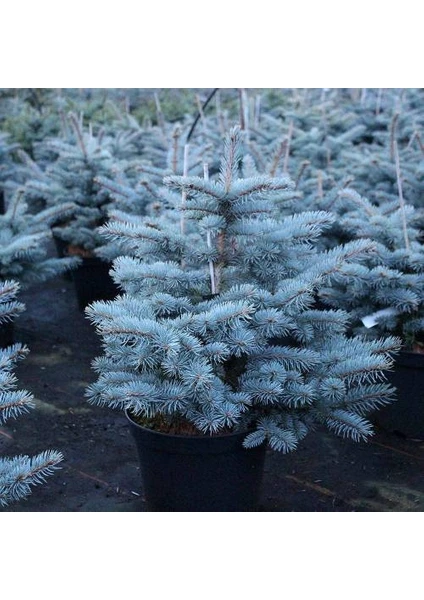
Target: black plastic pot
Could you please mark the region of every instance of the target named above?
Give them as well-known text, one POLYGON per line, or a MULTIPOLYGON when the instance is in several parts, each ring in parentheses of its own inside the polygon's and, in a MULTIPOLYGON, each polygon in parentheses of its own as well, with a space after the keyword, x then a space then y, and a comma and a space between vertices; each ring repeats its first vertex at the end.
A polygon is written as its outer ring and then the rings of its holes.
POLYGON ((397 389, 397 400, 391 404, 377 411, 373 417, 374 423, 385 430, 398 433, 409 438, 424 439, 424 354, 409 352, 401 352, 396 359, 393 371, 387 374, 388 381, 397 389))
POLYGON ((74 282, 79 308, 82 312, 89 303, 99 300, 113 300, 119 293, 119 288, 114 282, 109 274, 112 265, 108 262, 103 261, 97 257, 82 258, 82 264, 72 271, 72 277, 74 282))
POLYGON ((260 495, 266 449, 265 444, 249 450, 242 447, 246 432, 212 436, 181 436, 160 433, 140 426, 133 421, 127 413, 131 431, 136 443, 139 456, 143 491, 148 511, 157 512, 239 512, 254 511, 258 506, 260 495))
POLYGON ((14 321, 11 321, 0 324, 0 348, 4 348, 13 344, 14 344, 14 321))

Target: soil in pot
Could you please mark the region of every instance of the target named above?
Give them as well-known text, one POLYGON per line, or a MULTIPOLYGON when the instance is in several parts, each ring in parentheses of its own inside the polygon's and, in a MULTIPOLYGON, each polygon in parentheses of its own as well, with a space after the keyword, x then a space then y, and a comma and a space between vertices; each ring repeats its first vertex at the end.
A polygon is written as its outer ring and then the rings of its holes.
POLYGON ((139 456, 143 490, 149 512, 243 512, 256 510, 259 502, 266 450, 265 445, 250 449, 246 449, 241 446, 247 432, 228 433, 221 435, 177 435, 155 431, 137 424, 126 414, 135 440, 139 456))

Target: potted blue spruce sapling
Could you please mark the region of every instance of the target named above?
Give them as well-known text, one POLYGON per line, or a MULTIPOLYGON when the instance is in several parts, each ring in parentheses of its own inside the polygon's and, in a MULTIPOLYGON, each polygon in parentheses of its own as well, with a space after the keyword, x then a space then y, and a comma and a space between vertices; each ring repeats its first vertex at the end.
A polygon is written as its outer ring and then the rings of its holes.
MULTIPOLYGON (((75 209, 71 202, 58 207, 47 208, 41 211, 36 215, 29 213, 27 204, 23 199, 24 195, 22 190, 18 188, 10 199, 7 209, 4 214, 0 215, 0 279, 12 279, 17 280, 23 289, 31 287, 35 283, 46 281, 76 267, 81 259, 74 257, 59 258, 49 256, 49 243, 52 239, 51 226, 58 220, 69 215, 75 209)), ((10 330, 10 322, 7 329, 10 330)))
POLYGON ((74 211, 75 207, 71 202, 55 207, 46 208, 34 215, 28 211, 28 206, 24 199, 24 189, 18 188, 11 198, 6 211, 0 218, 0 239, 1 243, 0 260, 0 274, 3 279, 7 277, 17 279, 23 287, 27 287, 34 283, 47 280, 79 264, 79 259, 75 257, 61 258, 49 257, 46 246, 52 238, 51 227, 58 221, 69 216, 74 211))
POLYGON ((55 230, 55 235, 64 241, 69 246, 68 253, 84 256, 91 255, 93 250, 101 241, 97 233, 97 227, 104 222, 106 215, 106 207, 109 201, 107 193, 100 189, 95 181, 96 176, 107 173, 112 161, 112 156, 102 144, 101 137, 94 135, 92 130, 85 132, 80 121, 75 114, 70 114, 69 121, 72 127, 73 136, 66 140, 55 138, 46 141, 44 146, 56 153, 56 157, 49 166, 47 170, 49 177, 62 193, 49 195, 45 199, 53 204, 71 202, 77 206, 77 210, 55 230))
POLYGON ((338 214, 337 231, 343 231, 343 237, 352 239, 371 238, 376 241, 376 251, 367 261, 367 268, 352 287, 345 284, 321 290, 321 299, 328 305, 339 308, 344 307, 351 312, 353 329, 371 339, 383 335, 395 335, 402 340, 402 350, 396 358, 393 371, 388 377, 397 390, 397 401, 374 414, 374 421, 384 427, 410 437, 424 439, 424 410, 423 405, 424 363, 424 250, 421 242, 420 211, 409 204, 391 200, 376 205, 350 187, 340 191, 338 201, 334 203, 334 209, 338 214))
POLYGON ((320 253, 314 246, 322 231, 333 223, 332 214, 319 211, 280 217, 280 202, 295 185, 288 177, 274 178, 267 176, 240 178, 240 131, 235 127, 227 136, 219 174, 213 179, 197 177, 171 176, 164 179, 167 186, 181 191, 179 228, 150 226, 147 218, 139 217, 125 223, 109 221, 102 233, 121 243, 127 254, 114 259, 112 276, 124 292, 112 302, 95 302, 85 310, 103 340, 104 354, 92 363, 99 379, 86 390, 89 402, 126 411, 139 451, 145 496, 150 510, 219 511, 254 510, 257 505, 266 446, 281 453, 295 450, 303 438, 318 425, 356 441, 365 440, 373 433, 366 413, 389 402, 394 390, 383 381, 384 371, 392 366, 391 353, 397 350, 400 342, 393 337, 371 341, 346 335, 350 315, 341 310, 320 310, 314 307, 318 289, 345 275, 344 271, 373 252, 373 243, 364 239, 320 253))
MULTIPOLYGON (((51 225, 71 212, 74 208, 72 204, 44 209, 35 215, 28 212, 28 206, 23 199, 24 195, 22 190, 18 188, 10 199, 6 212, 0 216, 0 276, 1 280, 12 279, 17 281, 23 289, 28 288, 37 283, 46 281, 75 268, 79 262, 77 257, 59 258, 49 256, 49 243, 52 238, 51 225)), ((14 337, 14 321, 8 321, 0 325, 0 337, 5 344, 12 344, 14 337)))
MULTIPOLYGON (((96 180, 98 176, 107 175, 115 162, 100 133, 95 135, 91 127, 87 132, 83 130, 82 123, 72 112, 68 118, 72 129, 72 134, 67 140, 56 138, 45 141, 45 147, 57 154, 45 171, 45 176, 40 185, 35 187, 39 192, 43 192, 49 207, 72 203, 76 206, 75 210, 52 229, 57 243, 59 255, 70 256, 78 256, 81 260, 79 267, 72 272, 75 285, 78 304, 81 310, 91 301, 102 298, 113 298, 118 291, 109 277, 110 264, 95 256, 95 250, 102 242, 97 229, 106 221, 110 200, 107 190, 99 186, 96 180)), ((34 189, 34 182, 30 184, 34 189)))
MULTIPOLYGON (((45 482, 46 478, 59 468, 59 463, 64 459, 59 451, 48 450, 31 457, 26 455, 22 455, 10 457, 0 457, 0 507, 5 507, 13 502, 24 498, 32 492, 33 486, 45 482)), ((11 418, 15 418, 27 412, 34 407, 34 400, 32 394, 25 390, 17 389, 17 380, 12 371, 17 362, 25 357, 28 352, 28 348, 18 343, 4 348, 0 348, 0 425, 4 424, 11 418)), ((12 280, 7 280, 0 283, 0 324, 8 322, 23 310, 25 306, 16 299, 19 290, 19 283, 12 280)))

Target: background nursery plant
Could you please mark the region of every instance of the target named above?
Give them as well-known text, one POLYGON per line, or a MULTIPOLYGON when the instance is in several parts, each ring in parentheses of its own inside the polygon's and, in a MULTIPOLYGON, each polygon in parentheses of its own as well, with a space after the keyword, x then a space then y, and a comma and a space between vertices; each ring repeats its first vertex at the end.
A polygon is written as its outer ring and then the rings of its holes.
POLYGON ((132 416, 151 428, 211 435, 227 430, 249 429, 243 444, 248 449, 267 442, 272 449, 289 452, 318 424, 324 424, 335 433, 357 441, 367 439, 373 429, 365 417, 366 413, 389 402, 394 390, 382 381, 384 371, 392 366, 391 353, 399 349, 399 341, 393 338, 371 341, 346 335, 349 315, 341 310, 317 310, 314 305, 318 290, 339 277, 351 277, 349 266, 367 257, 374 246, 369 240, 360 240, 319 253, 313 243, 334 218, 327 212, 308 212, 279 218, 277 207, 282 197, 286 203, 294 184, 289 178, 254 177, 240 178, 241 145, 239 129, 233 129, 227 138, 220 171, 215 179, 177 176, 165 177, 166 185, 181 190, 182 197, 180 231, 162 231, 160 226, 149 227, 147 220, 111 223, 102 228, 106 236, 133 248, 133 255, 115 259, 112 276, 124 293, 112 302, 96 302, 86 310, 102 339, 105 352, 93 364, 99 379, 87 391, 90 402, 128 410, 132 416), (193 225, 194 231, 184 237, 185 223, 193 225))
MULTIPOLYGON (((47 477, 54 473, 63 457, 60 452, 48 450, 31 457, 23 455, 11 457, 0 457, 0 506, 4 507, 13 502, 24 498, 30 494, 33 486, 44 483, 47 477)), ((28 352, 28 348, 20 344, 15 344, 6 348, 0 348, 0 424, 4 424, 8 420, 19 416, 34 408, 33 395, 25 390, 17 390, 17 380, 12 371, 17 361, 23 359, 28 352)), ((16 299, 19 289, 19 284, 11 279, 0 283, 0 325, 11 320, 25 308, 16 299)))
POLYGON ((419 351, 423 342, 424 320, 423 316, 424 270, 424 260, 423 247, 420 241, 421 231, 419 224, 422 215, 412 205, 403 203, 400 207, 398 199, 374 204, 351 188, 342 188, 331 201, 332 210, 338 215, 331 234, 326 237, 329 245, 336 243, 338 239, 350 240, 367 238, 375 240, 376 250, 368 259, 361 275, 353 285, 334 286, 321 291, 319 298, 333 307, 344 308, 350 312, 354 328, 370 337, 387 333, 401 337, 404 350, 419 351))
POLYGON ((51 225, 68 215, 74 210, 74 206, 71 202, 58 207, 53 207, 42 210, 34 215, 29 212, 27 203, 23 199, 24 193, 22 189, 17 189, 9 202, 5 213, 0 216, 0 274, 3 279, 10 278, 18 280, 22 287, 27 287, 36 282, 45 281, 77 266, 79 262, 78 258, 71 257, 63 258, 49 257, 48 252, 48 243, 52 238, 51 225))
POLYGON ((388 376, 390 381, 396 388, 396 402, 373 415, 374 422, 387 429, 415 439, 424 438, 423 381, 424 366, 423 347, 424 319, 423 315, 424 281, 423 247, 421 241, 421 211, 397 199, 391 199, 376 205, 350 188, 343 188, 333 200, 333 209, 338 212, 337 224, 333 232, 334 237, 354 238, 372 237, 376 242, 376 252, 367 260, 367 268, 363 267, 363 274, 354 285, 339 285, 321 290, 320 299, 332 306, 347 308, 350 312, 353 330, 372 338, 381 335, 397 335, 402 341, 402 351, 396 358, 394 369, 388 376))
POLYGON ((68 119, 71 126, 71 133, 68 139, 55 138, 46 141, 44 147, 52 153, 52 159, 47 171, 51 183, 46 190, 46 200, 49 206, 55 206, 70 202, 74 204, 77 209, 66 219, 62 219, 62 223, 53 229, 55 236, 64 241, 68 247, 67 252, 71 254, 85 256, 92 256, 94 248, 100 243, 97 232, 97 227, 103 223, 106 217, 106 207, 109 201, 109 196, 96 184, 95 177, 103 173, 107 173, 112 159, 110 152, 102 144, 102 136, 95 136, 91 129, 87 132, 83 129, 82 124, 75 114, 71 114, 68 119))

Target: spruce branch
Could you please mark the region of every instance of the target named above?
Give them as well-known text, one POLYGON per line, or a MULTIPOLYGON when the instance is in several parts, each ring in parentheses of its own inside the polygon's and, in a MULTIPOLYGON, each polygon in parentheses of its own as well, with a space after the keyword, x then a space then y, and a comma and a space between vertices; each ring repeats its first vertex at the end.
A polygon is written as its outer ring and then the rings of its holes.
MULTIPOLYGON (((281 141, 274 154, 273 160, 269 172, 270 177, 275 177, 277 171, 278 165, 283 155, 285 156, 285 152, 289 142, 287 137, 284 137, 281 141)), ((283 170, 284 172, 284 167, 283 170)))
POLYGON ((418 141, 421 152, 424 154, 424 145, 421 139, 420 133, 417 130, 416 134, 416 138, 418 141))
POLYGON ((343 187, 338 193, 338 197, 347 199, 355 205, 362 210, 370 217, 374 216, 376 213, 376 208, 365 198, 360 196, 356 191, 352 189, 347 187, 343 187))
POLYGON ((156 109, 157 118, 159 127, 163 135, 166 136, 166 134, 165 121, 160 102, 157 92, 154 93, 154 98, 156 109))
POLYGON ((27 412, 35 407, 34 398, 30 392, 19 390, 7 390, 7 391, 0 393, 0 422, 4 423, 12 417, 16 418, 22 414, 27 412))
POLYGON ((20 187, 12 197, 10 201, 5 215, 10 218, 12 222, 15 220, 20 209, 24 204, 24 190, 20 187))
POLYGON ((181 129, 178 125, 174 129, 172 136, 173 143, 172 148, 172 161, 171 159, 172 171, 175 173, 177 173, 178 158, 178 154, 179 146, 178 142, 181 135, 181 129))
POLYGON ((295 180, 295 188, 297 189, 299 185, 301 178, 306 168, 310 165, 310 161, 308 160, 303 160, 299 168, 298 173, 295 180))
MULTIPOLYGON (((215 270, 214 264, 212 259, 208 261, 211 286, 211 290, 212 296, 216 294, 215 270)), ((207 239, 207 244, 208 248, 212 249, 211 233, 209 229, 206 233, 207 239)), ((209 180, 208 164, 204 162, 204 179, 209 180)))
POLYGON ((51 475, 58 469, 60 469, 59 464, 64 458, 62 453, 49 450, 32 457, 20 455, 12 458, 0 459, 0 506, 6 506, 12 502, 25 498, 31 493, 31 487, 45 482, 47 477, 51 475))
POLYGON ((391 122, 390 123, 390 158, 392 161, 395 160, 395 155, 396 133, 396 127, 400 114, 401 113, 397 112, 393 115, 391 122))
POLYGON ((36 177, 43 180, 47 180, 48 178, 47 176, 36 162, 22 149, 18 149, 17 154, 21 161, 33 171, 36 177))
POLYGON ((398 189, 400 210, 401 210, 402 225, 405 247, 409 252, 411 248, 408 231, 406 216, 405 204, 403 196, 401 174, 398 147, 396 140, 393 140, 393 153, 395 162, 396 172, 396 176, 398 189))
POLYGON ((294 125, 293 120, 290 120, 289 125, 289 127, 287 135, 287 144, 285 148, 285 154, 283 166, 283 172, 286 173, 288 172, 288 164, 290 151, 290 147, 294 128, 294 125))
MULTIPOLYGON (((200 112, 199 111, 189 131, 186 139, 186 143, 188 143, 190 139, 201 116, 200 112)), ((214 96, 219 89, 220 88, 214 88, 207 98, 202 107, 202 111, 204 112, 207 106, 214 96)), ((220 112, 219 110, 219 114, 223 114, 220 112)))
POLYGON ((244 89, 239 87, 238 91, 239 101, 239 116, 240 130, 243 131, 245 130, 247 125, 246 120, 247 113, 246 102, 246 93, 244 89))
POLYGON ((220 176, 220 180, 224 188, 224 192, 227 194, 231 191, 232 184, 237 175, 240 159, 240 129, 236 128, 233 128, 226 139, 224 156, 221 163, 220 176))
POLYGON ((327 417, 326 422, 327 427, 337 435, 351 438, 355 441, 366 441, 372 433, 372 426, 370 422, 355 414, 347 411, 338 409, 332 412, 330 416, 327 417))
POLYGON ((75 134, 76 134, 77 140, 85 161, 88 161, 88 155, 86 147, 84 142, 82 130, 82 114, 80 120, 77 119, 75 113, 71 112, 68 116, 75 134))
POLYGON ((204 110, 201 101, 199 94, 196 94, 195 98, 202 125, 203 131, 205 135, 207 134, 208 130, 207 122, 205 116, 204 110))
POLYGON ((412 148, 413 144, 414 141, 417 140, 421 151, 424 155, 424 146, 421 140, 421 138, 418 130, 416 129, 415 129, 412 134, 408 143, 406 149, 408 149, 412 148))
POLYGON ((254 121, 254 128, 258 128, 260 124, 261 108, 261 95, 257 94, 255 97, 254 121))
MULTIPOLYGON (((186 234, 185 233, 185 216, 184 211, 186 207, 187 193, 187 189, 183 186, 181 190, 181 202, 180 207, 181 211, 180 224, 180 230, 182 235, 186 234)), ((183 173, 183 177, 187 177, 188 173, 188 164, 189 144, 186 143, 184 147, 183 173)))

